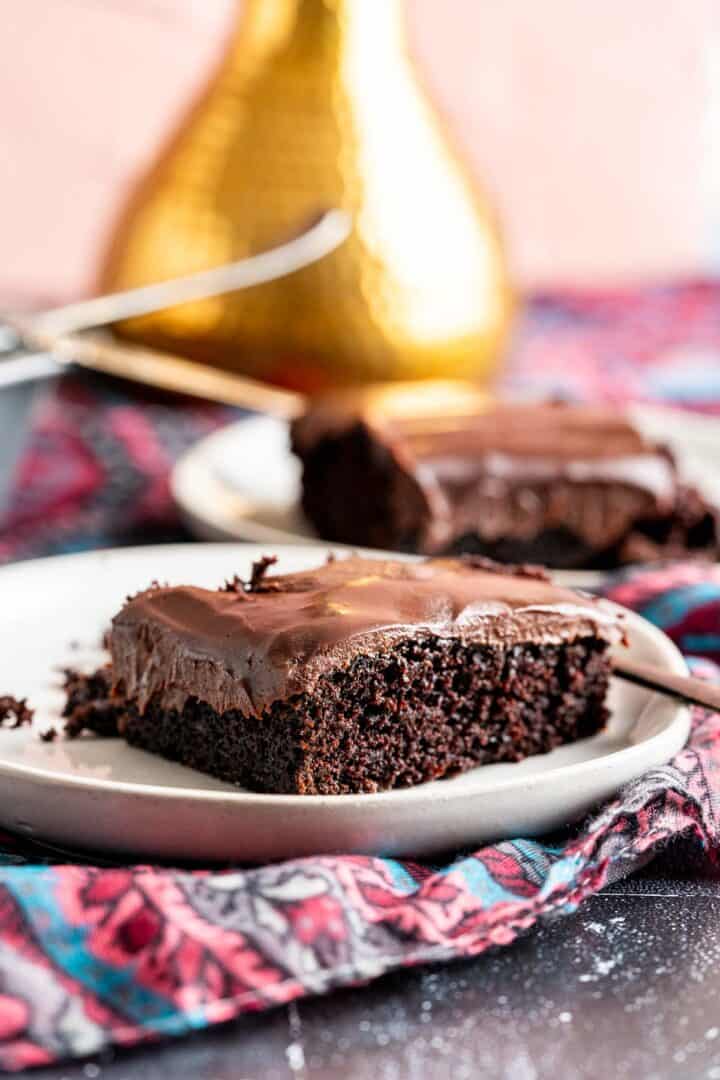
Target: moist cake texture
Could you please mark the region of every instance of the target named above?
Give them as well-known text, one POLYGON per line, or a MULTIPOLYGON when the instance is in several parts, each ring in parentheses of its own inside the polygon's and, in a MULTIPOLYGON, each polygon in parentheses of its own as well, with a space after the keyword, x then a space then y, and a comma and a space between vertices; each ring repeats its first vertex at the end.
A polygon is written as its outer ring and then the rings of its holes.
POLYGON ((236 581, 218 592, 192 587, 153 587, 131 599, 115 617, 109 637, 111 667, 104 677, 120 733, 131 743, 238 784, 260 791, 312 794, 371 792, 433 780, 487 762, 514 761, 599 731, 606 721, 605 698, 609 674, 608 646, 622 635, 615 615, 603 602, 555 586, 532 568, 501 569, 473 556, 410 563, 354 557, 330 562, 316 570, 272 577, 257 572, 248 586, 236 581))
POLYGON ((303 464, 302 506, 323 539, 380 548, 434 554, 471 551, 505 562, 535 561, 553 567, 609 566, 676 556, 692 552, 714 556, 718 550, 718 516, 695 489, 682 484, 671 451, 647 440, 623 413, 607 408, 560 405, 495 405, 482 411, 475 402, 452 413, 403 416, 373 405, 371 398, 358 407, 332 400, 315 404, 293 427, 293 447, 303 464))

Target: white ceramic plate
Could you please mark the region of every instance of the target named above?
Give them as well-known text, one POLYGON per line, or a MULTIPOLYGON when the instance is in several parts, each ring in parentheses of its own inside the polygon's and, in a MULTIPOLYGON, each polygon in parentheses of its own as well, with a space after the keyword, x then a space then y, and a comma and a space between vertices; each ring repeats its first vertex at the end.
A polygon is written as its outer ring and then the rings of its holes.
MULTIPOLYGON (((257 417, 236 423, 202 440, 180 459, 172 475, 172 489, 175 500, 189 526, 197 536, 207 540, 237 539, 265 543, 318 543, 317 536, 299 509, 300 466, 289 450, 287 423, 268 417, 257 417)), ((670 445, 676 454, 684 477, 699 488, 713 502, 720 505, 720 420, 669 408, 636 406, 630 410, 634 419, 649 437, 670 445)))
MULTIPOLYGON (((0 569, 1 609, 0 691, 28 697, 37 710, 34 729, 0 731, 0 825, 62 846, 169 859, 239 859, 253 861, 320 852, 405 853, 416 855, 451 850, 496 838, 538 834, 573 821, 632 778, 669 759, 685 742, 689 726, 689 711, 670 700, 616 680, 611 690, 611 721, 605 733, 518 764, 486 766, 448 780, 376 795, 318 796, 254 795, 126 745, 122 740, 87 737, 43 743, 37 733, 57 722, 62 700, 56 669, 67 665, 78 666, 99 661, 98 641, 124 597, 156 579, 214 587, 235 573, 247 576, 251 564, 268 546, 203 544, 126 549, 32 561, 0 569)), ((637 616, 628 614, 631 655, 681 674, 687 671, 682 657, 666 636, 637 616)), ((316 546, 278 548, 280 570, 290 571, 317 565, 321 556, 316 546)))

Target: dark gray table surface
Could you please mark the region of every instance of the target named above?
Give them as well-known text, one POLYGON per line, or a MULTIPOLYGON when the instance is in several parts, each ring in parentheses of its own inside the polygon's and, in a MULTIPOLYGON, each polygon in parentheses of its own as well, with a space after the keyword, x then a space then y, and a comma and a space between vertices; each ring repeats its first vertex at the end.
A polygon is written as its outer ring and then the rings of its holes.
POLYGON ((720 880, 678 878, 667 865, 609 887, 572 915, 535 931, 511 947, 467 962, 399 973, 368 987, 299 1003, 170 1044, 40 1073, 43 1080, 138 1080, 240 1080, 244 1078, 328 1080, 335 1077, 380 1080, 471 1080, 481 1077, 529 1080, 536 1078, 702 1078, 720 1080, 720 880))

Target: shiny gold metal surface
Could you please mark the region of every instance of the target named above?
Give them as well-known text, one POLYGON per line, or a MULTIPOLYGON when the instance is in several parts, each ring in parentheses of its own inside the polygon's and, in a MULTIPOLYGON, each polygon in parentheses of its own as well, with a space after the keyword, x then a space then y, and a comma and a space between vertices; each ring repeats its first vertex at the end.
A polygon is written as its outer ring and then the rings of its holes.
POLYGON ((324 207, 339 206, 354 213, 354 233, 334 255, 285 279, 236 294, 188 304, 124 324, 121 331, 132 338, 305 391, 351 382, 440 376, 481 377, 496 364, 508 325, 511 304, 500 243, 491 212, 453 151, 423 91, 406 48, 402 0, 248 0, 224 64, 207 93, 132 200, 118 228, 105 268, 103 288, 126 288, 206 268, 271 246, 324 207))

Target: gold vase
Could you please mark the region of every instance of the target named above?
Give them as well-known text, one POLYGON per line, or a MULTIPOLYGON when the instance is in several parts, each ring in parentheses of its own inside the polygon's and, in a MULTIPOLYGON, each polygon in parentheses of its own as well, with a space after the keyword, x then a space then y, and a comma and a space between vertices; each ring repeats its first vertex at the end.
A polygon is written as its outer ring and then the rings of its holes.
POLYGON ((228 296, 185 305, 123 324, 121 333, 137 340, 305 391, 351 382, 440 376, 477 377, 487 374, 497 361, 509 321, 511 303, 500 242, 491 211, 454 152, 423 91, 406 47, 403 0, 248 0, 223 65, 208 90, 129 203, 117 228, 103 274, 102 288, 122 288, 168 278, 261 251, 302 227, 321 209, 337 205, 353 212, 352 237, 333 255, 285 279, 228 296))

